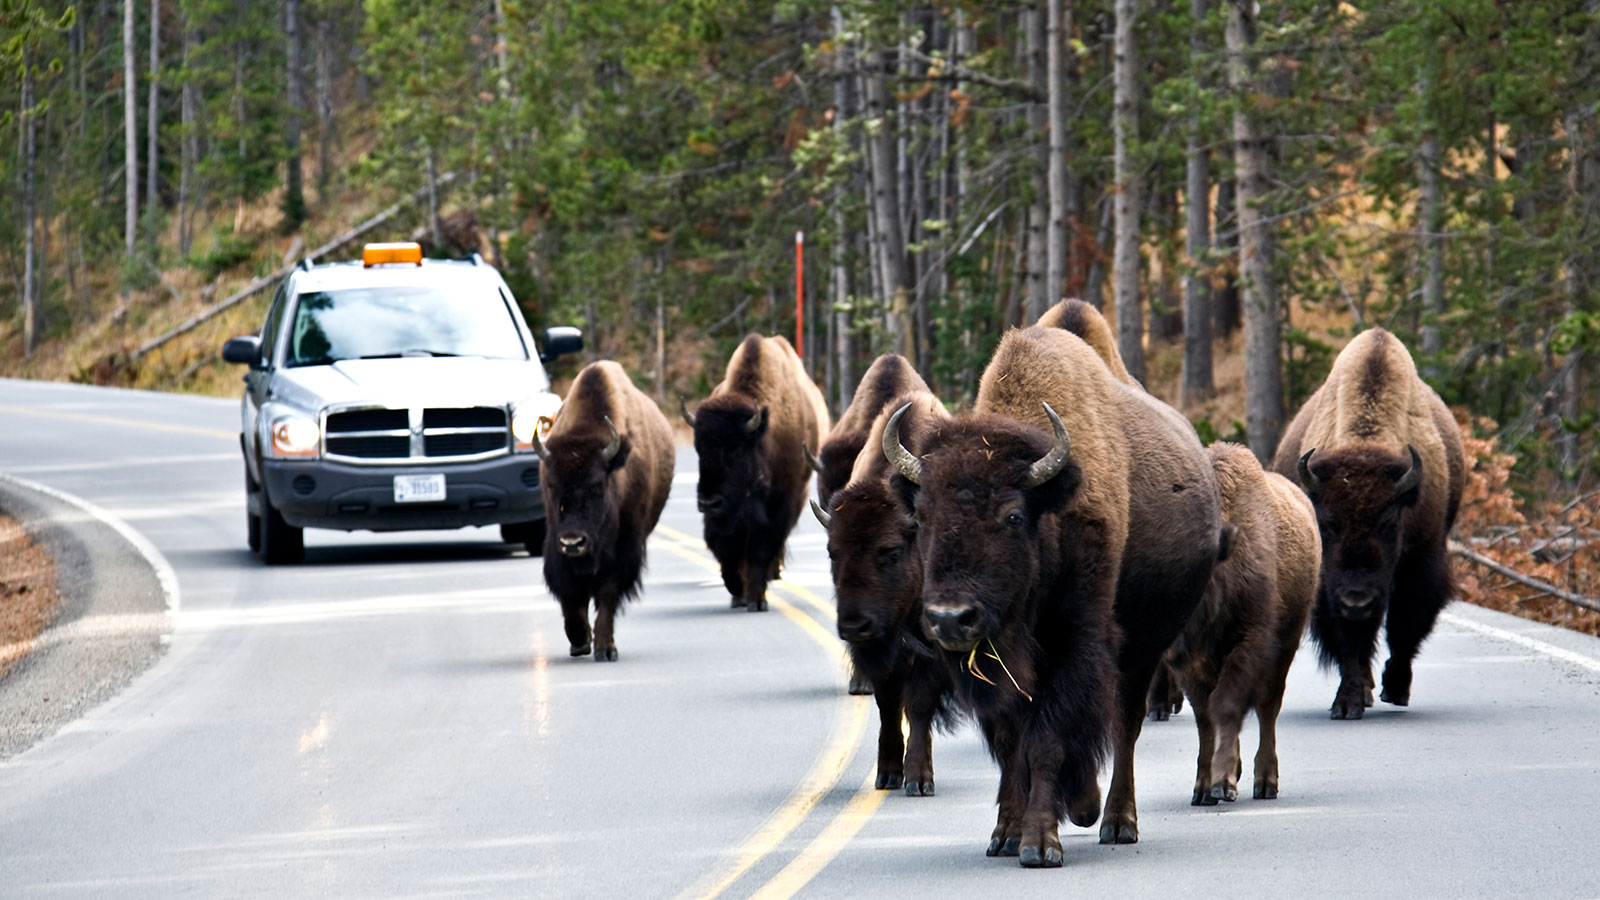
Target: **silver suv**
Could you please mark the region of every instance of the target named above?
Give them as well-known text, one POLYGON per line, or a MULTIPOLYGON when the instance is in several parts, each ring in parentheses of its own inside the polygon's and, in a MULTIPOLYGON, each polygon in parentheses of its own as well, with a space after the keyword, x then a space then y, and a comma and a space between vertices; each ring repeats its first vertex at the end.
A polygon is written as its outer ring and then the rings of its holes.
POLYGON ((223 348, 224 360, 249 365, 242 405, 241 448, 244 456, 249 546, 271 564, 302 561, 304 527, 382 531, 500 525, 503 537, 540 553, 545 523, 533 433, 547 427, 560 405, 541 363, 582 349, 582 333, 571 327, 546 328, 539 350, 501 275, 475 255, 471 261, 423 260, 416 244, 368 245, 360 262, 318 265, 302 262, 281 284, 259 335, 232 338, 223 348))

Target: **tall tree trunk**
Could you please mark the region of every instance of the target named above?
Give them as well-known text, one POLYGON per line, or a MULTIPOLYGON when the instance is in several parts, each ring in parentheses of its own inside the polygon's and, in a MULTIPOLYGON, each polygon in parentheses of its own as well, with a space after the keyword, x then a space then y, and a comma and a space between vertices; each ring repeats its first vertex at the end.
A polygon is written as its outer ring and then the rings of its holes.
POLYGON ((1103 198, 1100 204, 1099 220, 1095 231, 1092 245, 1089 249, 1091 256, 1085 280, 1083 299, 1098 309, 1102 309, 1104 305, 1104 286, 1106 271, 1104 247, 1110 242, 1114 216, 1114 204, 1110 198, 1103 198))
POLYGON ((149 218, 150 233, 147 237, 153 250, 157 239, 158 163, 159 99, 158 83, 160 68, 160 0, 151 0, 149 35, 149 62, 147 96, 146 190, 145 199, 146 214, 149 218))
POLYGON ((284 212, 291 224, 298 224, 305 216, 302 171, 301 116, 304 105, 302 82, 301 47, 299 15, 299 0, 285 0, 286 74, 287 108, 285 118, 284 136, 286 157, 286 178, 284 212))
POLYGON ((183 79, 180 102, 181 132, 180 156, 181 164, 178 203, 180 253, 185 256, 189 254, 192 242, 192 218, 191 205, 194 199, 196 168, 198 161, 198 87, 190 70, 198 50, 198 32, 193 22, 186 17, 184 21, 183 79))
POLYGON ((23 174, 24 251, 23 294, 24 324, 24 358, 30 358, 37 347, 43 325, 42 300, 38 286, 36 255, 36 119, 34 113, 34 82, 31 66, 32 62, 24 46, 21 56, 22 77, 21 92, 21 122, 19 148, 23 174))
POLYGON ((882 292, 880 299, 887 311, 886 322, 890 346, 895 352, 906 353, 905 341, 908 335, 905 319, 907 292, 905 245, 900 226, 899 209, 899 173, 896 163, 895 126, 890 117, 889 101, 884 74, 885 62, 881 51, 873 50, 866 55, 865 96, 869 121, 867 125, 873 189, 873 214, 882 292))
MULTIPOLYGON (((1187 409, 1212 397, 1214 393, 1210 293, 1208 277, 1210 244, 1209 223, 1209 150, 1201 130, 1201 118, 1197 109, 1189 117, 1186 156, 1185 210, 1186 232, 1185 250, 1188 263, 1184 296, 1184 345, 1180 406, 1187 409)), ((1204 53, 1203 24, 1208 13, 1209 0, 1189 0, 1194 23, 1190 43, 1190 69, 1203 86, 1200 69, 1204 53)))
POLYGON ((1067 0, 1047 0, 1047 62, 1049 149, 1048 178, 1049 208, 1049 229, 1047 238, 1046 282, 1047 298, 1053 301, 1061 297, 1065 289, 1067 256, 1069 240, 1069 194, 1067 101, 1069 84, 1067 74, 1067 40, 1071 32, 1071 7, 1067 0))
POLYGON ((1140 293, 1140 249, 1141 177, 1134 164, 1132 145, 1138 135, 1138 79, 1134 28, 1138 12, 1138 0, 1115 0, 1114 121, 1115 237, 1114 243, 1113 281, 1119 351, 1130 374, 1142 382, 1145 378, 1142 307, 1140 293))
POLYGON ((1229 0, 1226 33, 1228 79, 1231 92, 1245 103, 1237 108, 1233 117, 1237 180, 1237 212, 1243 292, 1246 368, 1246 427, 1250 448, 1260 460, 1267 461, 1275 451, 1282 427, 1284 410, 1279 303, 1274 274, 1274 243, 1271 225, 1261 209, 1270 185, 1266 145, 1247 102, 1258 89, 1254 83, 1255 71, 1247 56, 1255 39, 1254 0, 1229 0))
MULTIPOLYGON (((854 346, 850 308, 851 285, 849 255, 855 236, 849 228, 844 209, 844 185, 835 189, 833 217, 835 235, 831 250, 833 327, 834 339, 833 354, 836 359, 836 409, 842 413, 848 406, 855 390, 854 346)), ((854 54, 845 40, 845 27, 841 11, 836 5, 831 11, 833 34, 836 49, 833 98, 835 112, 833 126, 837 132, 844 134, 855 115, 854 80, 847 75, 855 67, 854 54)), ((848 139, 853 149, 854 137, 848 139)))
POLYGON ((1238 280, 1239 263, 1238 256, 1238 224, 1236 214, 1237 181, 1234 177, 1218 181, 1215 214, 1215 254, 1223 266, 1221 284, 1212 299, 1214 337, 1225 337, 1242 327, 1242 310, 1240 302, 1238 280))
POLYGON ((336 49, 333 45, 331 10, 324 9, 317 21, 316 85, 319 126, 317 187, 319 203, 326 203, 333 166, 332 154, 337 138, 337 130, 332 93, 332 59, 336 49))
POLYGON ((1033 187, 1032 200, 1028 212, 1027 261, 1027 295, 1024 323, 1036 321, 1052 303, 1051 286, 1048 280, 1049 256, 1051 138, 1048 101, 1047 30, 1047 8, 1053 0, 1037 0, 1036 4, 1023 8, 1020 21, 1026 37, 1026 67, 1028 79, 1036 94, 1028 103, 1028 140, 1033 149, 1030 181, 1033 187))
MULTIPOLYGON (((1437 378, 1440 370, 1438 357, 1442 350, 1442 336, 1438 322, 1444 311, 1443 278, 1443 258, 1440 231, 1442 218, 1439 178, 1440 150, 1433 118, 1430 111, 1426 116, 1418 161, 1419 213, 1423 267, 1422 290, 1423 323, 1421 331, 1421 349, 1424 357, 1423 374, 1431 378, 1437 378)), ((1425 110, 1431 102, 1432 78, 1426 74, 1419 79, 1417 90, 1425 110)))
POLYGON ((124 80, 123 89, 124 102, 125 178, 125 252, 130 261, 136 254, 138 211, 138 198, 137 93, 135 63, 136 46, 135 39, 135 8, 138 0, 124 0, 123 45, 124 80))

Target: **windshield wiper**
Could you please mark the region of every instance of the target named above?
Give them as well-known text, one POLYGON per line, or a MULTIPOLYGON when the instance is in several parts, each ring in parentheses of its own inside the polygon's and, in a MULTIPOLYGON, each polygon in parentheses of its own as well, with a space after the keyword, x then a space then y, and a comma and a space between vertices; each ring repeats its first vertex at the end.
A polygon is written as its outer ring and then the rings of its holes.
POLYGON ((375 359, 417 357, 427 356, 434 357, 454 357, 462 355, 455 353, 424 349, 409 349, 398 352, 363 355, 355 358, 364 360, 375 359))

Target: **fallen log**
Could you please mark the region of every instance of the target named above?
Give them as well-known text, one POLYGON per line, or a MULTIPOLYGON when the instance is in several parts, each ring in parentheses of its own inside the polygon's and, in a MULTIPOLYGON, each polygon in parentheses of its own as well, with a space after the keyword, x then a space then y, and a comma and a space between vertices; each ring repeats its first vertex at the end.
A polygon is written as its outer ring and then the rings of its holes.
POLYGON ((1519 572, 1477 552, 1454 540, 1448 543, 1450 551, 1513 581, 1591 611, 1600 612, 1600 600, 1571 592, 1519 572))

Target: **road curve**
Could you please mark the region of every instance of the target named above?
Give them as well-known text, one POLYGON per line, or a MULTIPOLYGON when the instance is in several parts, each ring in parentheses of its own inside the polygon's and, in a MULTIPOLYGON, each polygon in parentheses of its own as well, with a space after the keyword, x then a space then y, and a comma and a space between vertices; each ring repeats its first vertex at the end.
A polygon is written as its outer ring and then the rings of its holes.
POLYGON ((870 790, 875 720, 869 701, 844 695, 819 529, 806 518, 771 613, 731 612, 697 536, 691 454, 681 453, 679 482, 652 547, 645 595, 618 624, 619 663, 567 659, 559 615, 534 562, 486 530, 390 535, 308 532, 308 564, 267 570, 245 548, 235 402, 0 379, 0 469, 84 498, 129 523, 172 564, 183 595, 166 656, 113 699, 0 766, 0 895, 11 896, 329 896, 938 897, 1193 894, 1220 888, 1239 896, 1600 896, 1600 868, 1591 864, 1600 811, 1600 641, 1472 608, 1453 607, 1420 657, 1411 709, 1380 706, 1358 723, 1326 719, 1333 683, 1304 652, 1294 668, 1279 731, 1283 796, 1199 811, 1188 806, 1196 741, 1190 715, 1146 726, 1139 753, 1141 844, 1101 848, 1090 830, 1065 827, 1066 869, 1039 873, 981 855, 993 818, 995 770, 970 729, 934 739, 938 797, 913 799, 870 790))

